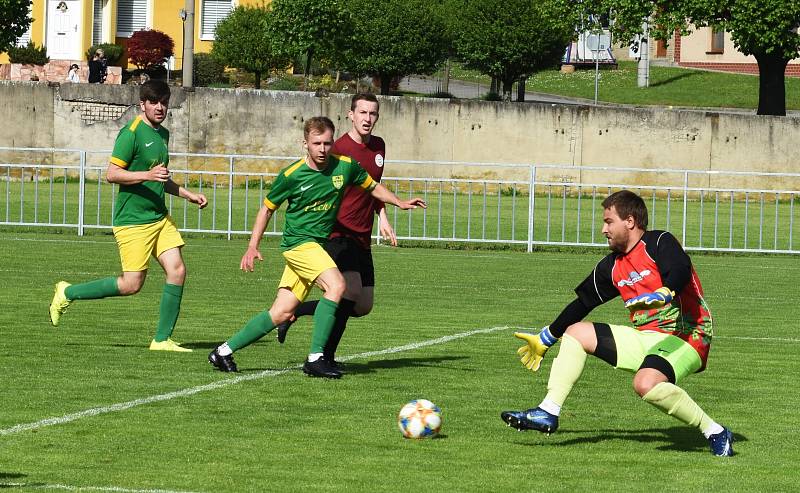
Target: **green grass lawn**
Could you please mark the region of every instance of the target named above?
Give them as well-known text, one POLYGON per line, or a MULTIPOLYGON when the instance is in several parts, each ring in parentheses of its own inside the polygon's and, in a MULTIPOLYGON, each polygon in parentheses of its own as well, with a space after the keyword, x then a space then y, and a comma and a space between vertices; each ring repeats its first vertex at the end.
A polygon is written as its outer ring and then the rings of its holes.
MULTIPOLYGON (((637 63, 632 61, 620 61, 618 69, 604 69, 600 71, 598 99, 605 102, 641 105, 654 105, 698 107, 757 108, 758 104, 759 81, 757 76, 736 74, 651 65, 650 88, 637 88, 637 63)), ((570 74, 561 74, 558 68, 540 71, 529 79, 526 88, 530 91, 581 98, 594 99, 594 81, 595 73, 593 69, 582 69, 570 74)), ((450 78, 485 84, 491 83, 489 78, 474 71, 467 70, 457 64, 453 64, 450 78)), ((786 77, 787 109, 800 109, 800 79, 786 77)))
MULTIPOLYGON (((310 321, 298 321, 281 347, 271 335, 236 354, 240 375, 213 372, 205 355, 271 301, 283 264, 273 240, 264 241, 265 260, 252 275, 237 270, 246 241, 190 236, 184 251, 189 275, 175 339, 196 350, 186 354, 154 353, 146 349, 154 331, 163 274, 154 268, 142 292, 133 297, 73 303, 56 330, 48 323, 47 308, 56 280, 80 282, 116 273, 119 264, 114 240, 106 233, 84 237, 5 230, 0 233, 0 318, 4 346, 0 358, 4 395, 0 409, 0 488, 45 491, 170 491, 174 492, 349 491, 641 491, 646 483, 661 491, 788 491, 796 488, 800 444, 793 439, 799 399, 793 391, 800 366, 796 328, 800 307, 785 301, 800 271, 795 257, 692 255, 715 319, 716 337, 706 372, 688 378, 683 386, 714 418, 735 430, 737 457, 713 458, 702 435, 640 401, 631 390, 630 376, 591 358, 564 411, 559 431, 551 436, 513 431, 500 422, 499 411, 536 405, 544 394, 552 355, 537 375, 526 370, 517 362, 513 327, 538 327, 552 320, 605 251, 524 253, 377 247, 375 253, 378 277, 375 312, 351 323, 340 348, 340 357, 347 360, 347 376, 338 382, 306 378, 298 369, 309 347, 310 321), (426 397, 443 408, 444 425, 440 438, 419 442, 402 439, 395 416, 406 400, 426 397)), ((593 312, 591 319, 617 323, 626 321, 619 299, 593 312)))

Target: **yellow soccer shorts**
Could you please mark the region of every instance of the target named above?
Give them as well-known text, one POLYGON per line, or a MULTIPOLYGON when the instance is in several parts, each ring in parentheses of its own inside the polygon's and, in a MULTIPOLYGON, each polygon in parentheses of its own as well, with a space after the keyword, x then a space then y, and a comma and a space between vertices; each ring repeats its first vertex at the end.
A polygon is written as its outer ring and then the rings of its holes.
POLYGON ((123 272, 137 272, 147 270, 151 256, 158 258, 164 252, 170 249, 183 246, 185 244, 174 222, 169 215, 157 222, 141 225, 133 225, 114 227, 113 232, 119 249, 123 272))
POLYGON ((279 284, 279 288, 289 288, 297 299, 302 302, 308 295, 317 277, 326 270, 337 267, 335 263, 320 244, 313 242, 302 244, 283 252, 286 263, 284 271, 279 284))
POLYGON ((647 355, 657 355, 668 361, 674 370, 676 383, 687 376, 698 371, 702 365, 700 357, 696 350, 685 341, 673 335, 652 331, 640 331, 626 326, 610 325, 616 346, 617 354, 617 364, 616 368, 636 373, 647 355))

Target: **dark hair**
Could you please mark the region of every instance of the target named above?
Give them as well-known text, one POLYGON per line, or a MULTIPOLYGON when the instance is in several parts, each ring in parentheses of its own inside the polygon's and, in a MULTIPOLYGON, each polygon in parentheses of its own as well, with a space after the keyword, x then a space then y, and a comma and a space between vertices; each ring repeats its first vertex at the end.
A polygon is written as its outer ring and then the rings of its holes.
POLYGON ((634 192, 627 190, 621 190, 610 195, 601 203, 605 210, 614 207, 617 214, 622 220, 628 217, 633 217, 635 225, 646 232, 648 223, 648 212, 645 204, 642 198, 634 192))
POLYGON ((79 68, 78 64, 73 63, 73 64, 70 65, 70 69, 74 68, 78 69, 79 68))
POLYGON ((312 117, 305 121, 304 126, 304 138, 307 138, 312 131, 316 133, 324 133, 325 130, 329 130, 333 133, 335 133, 335 127, 332 121, 328 118, 324 116, 318 116, 316 117, 312 117))
POLYGON ((148 101, 153 103, 158 102, 163 102, 167 103, 170 97, 170 88, 166 82, 159 80, 148 80, 140 86, 139 95, 140 101, 148 101))
POLYGON ((351 102, 351 106, 350 110, 355 112, 356 106, 358 101, 367 101, 375 103, 379 105, 379 101, 375 95, 371 93, 357 93, 352 97, 351 102))

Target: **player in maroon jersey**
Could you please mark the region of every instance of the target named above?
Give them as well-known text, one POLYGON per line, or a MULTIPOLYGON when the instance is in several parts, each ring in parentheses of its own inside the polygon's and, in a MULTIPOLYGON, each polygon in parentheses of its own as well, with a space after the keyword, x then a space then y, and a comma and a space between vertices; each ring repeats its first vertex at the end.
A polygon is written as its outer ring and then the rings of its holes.
MULTIPOLYGON (((325 248, 336 263, 345 278, 346 289, 338 308, 334 327, 325 346, 324 357, 336 367, 340 366, 335 361, 334 356, 345 329, 350 316, 360 317, 369 313, 373 308, 375 279, 374 267, 370 246, 374 215, 378 213, 380 234, 394 246, 398 245, 396 235, 386 215, 384 204, 355 187, 351 187, 345 193, 334 228, 325 248)), ((351 129, 335 141, 332 153, 349 156, 360 164, 376 182, 380 182, 384 170, 385 146, 383 139, 371 134, 379 117, 379 103, 375 95, 366 93, 353 95, 348 116, 352 122, 351 129)), ((318 300, 304 302, 296 311, 295 317, 313 314, 318 300)), ((278 326, 277 335, 279 342, 283 343, 288 329, 296 318, 278 326)))
POLYGON ((733 456, 731 431, 713 421, 677 383, 687 376, 705 369, 712 336, 712 318, 704 299, 702 287, 689 257, 673 235, 665 231, 647 231, 647 210, 644 201, 632 191, 623 190, 612 194, 603 201, 603 231, 612 252, 598 263, 592 272, 575 290, 577 296, 550 325, 537 334, 514 333, 527 344, 518 350, 524 366, 536 372, 548 348, 561 338, 560 351, 551 368, 547 395, 538 407, 524 411, 504 411, 500 416, 508 425, 520 430, 534 429, 549 434, 557 429, 561 408, 584 368, 589 353, 617 368, 634 372, 633 386, 636 393, 653 406, 700 430, 708 439, 713 455, 733 456), (582 321, 593 309, 618 296, 622 297, 633 327, 582 321))

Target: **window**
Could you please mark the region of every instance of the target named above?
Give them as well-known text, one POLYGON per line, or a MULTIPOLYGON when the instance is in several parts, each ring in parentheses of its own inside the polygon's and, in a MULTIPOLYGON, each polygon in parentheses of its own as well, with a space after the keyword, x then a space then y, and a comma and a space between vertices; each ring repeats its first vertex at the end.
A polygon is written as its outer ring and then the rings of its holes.
POLYGON ((117 37, 130 37, 134 32, 145 29, 147 24, 147 0, 119 0, 117 7, 117 37))
POLYGON ((724 53, 725 31, 712 28, 711 32, 711 36, 710 49, 707 53, 716 54, 720 54, 724 53))
MULTIPOLYGON (((26 31, 17 40, 16 45, 19 47, 24 47, 28 45, 31 40, 31 33, 32 21, 28 27, 26 31)), ((32 1, 29 7, 29 17, 31 17, 32 9, 32 1)))
POLYGON ((202 0, 201 15, 201 25, 200 40, 214 40, 214 32, 217 24, 231 12, 233 7, 231 0, 202 0))
POLYGON ((103 8, 104 0, 94 0, 93 5, 93 13, 92 36, 92 45, 99 45, 102 41, 102 30, 103 8))

